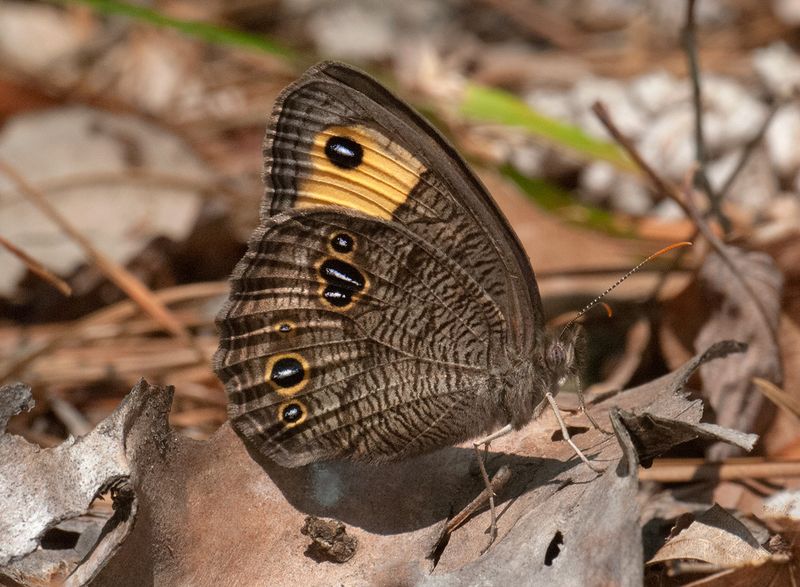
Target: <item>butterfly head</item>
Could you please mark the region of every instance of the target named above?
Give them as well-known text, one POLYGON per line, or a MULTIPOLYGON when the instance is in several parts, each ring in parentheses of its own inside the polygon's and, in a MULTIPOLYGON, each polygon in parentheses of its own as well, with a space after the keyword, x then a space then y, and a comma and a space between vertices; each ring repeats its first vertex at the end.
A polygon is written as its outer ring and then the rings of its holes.
POLYGON ((525 425, 538 415, 547 404, 544 397, 547 392, 555 397, 566 380, 579 375, 582 363, 584 343, 583 327, 578 324, 570 324, 562 332, 548 333, 544 346, 534 353, 533 361, 526 362, 527 369, 523 369, 519 378, 510 382, 510 386, 505 395, 505 413, 513 415, 511 424, 517 429, 525 425))
POLYGON ((558 334, 549 338, 544 357, 546 369, 552 375, 551 386, 551 393, 555 394, 561 386, 570 378, 579 375, 584 354, 585 340, 583 328, 579 323, 572 323, 558 334))

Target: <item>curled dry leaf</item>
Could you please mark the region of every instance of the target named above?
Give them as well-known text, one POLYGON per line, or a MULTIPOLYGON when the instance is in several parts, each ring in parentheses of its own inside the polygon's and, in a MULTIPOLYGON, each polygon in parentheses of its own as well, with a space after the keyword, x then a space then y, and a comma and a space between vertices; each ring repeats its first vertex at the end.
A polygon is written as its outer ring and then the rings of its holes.
POLYGON ((652 564, 674 560, 698 560, 719 567, 726 568, 760 564, 770 559, 770 553, 758 543, 746 526, 716 503, 684 528, 678 529, 647 564, 652 564))
MULTIPOLYGON (((763 433, 774 414, 774 408, 755 388, 752 379, 757 376, 779 384, 782 378, 779 348, 775 334, 779 319, 783 279, 770 256, 759 252, 749 252, 733 247, 725 247, 739 274, 758 298, 757 302, 718 254, 710 252, 698 275, 702 287, 704 300, 712 312, 695 339, 695 349, 706 348, 715 341, 733 338, 748 343, 748 349, 740 359, 734 362, 707 364, 700 368, 704 392, 716 414, 716 421, 719 425, 741 430, 763 433), (768 316, 764 316, 755 303, 760 303, 768 316), (771 323, 765 324, 765 317, 771 323)), ((716 444, 710 451, 710 457, 720 458, 741 452, 733 447, 716 444)))
POLYGON ((796 562, 796 542, 797 531, 796 522, 790 527, 777 527, 782 532, 772 536, 763 547, 746 526, 716 503, 714 506, 683 527, 676 527, 668 541, 647 564, 652 566, 656 563, 686 560, 700 561, 711 569, 722 569, 712 575, 684 584, 688 587, 737 587, 797 585, 800 578, 796 562), (782 536, 786 536, 792 543, 790 547, 782 536))
MULTIPOLYGON (((696 356, 672 373, 636 388, 641 393, 653 394, 653 399, 642 408, 627 411, 617 397, 610 400, 617 405, 612 409, 618 412, 628 431, 642 461, 646 462, 679 444, 697 438, 725 441, 747 451, 751 450, 757 439, 756 435, 743 433, 707 423, 700 423, 703 409, 701 400, 685 400, 677 404, 671 395, 657 393, 665 387, 670 389, 672 394, 680 394, 693 372, 712 359, 724 356, 731 353, 740 353, 746 350, 746 345, 730 341, 725 341, 712 346, 704 353, 696 356)), ((723 362, 730 365, 733 361, 729 360, 723 362)))
POLYGON ((770 559, 724 571, 707 578, 700 584, 704 587, 747 587, 765 585, 783 586, 800 584, 800 567, 797 562, 800 551, 800 492, 793 490, 786 490, 773 494, 763 502, 763 511, 759 512, 759 519, 766 523, 773 534, 765 545, 770 553, 770 559))
MULTIPOLYGON (((673 373, 644 386, 630 389, 589 408, 596 419, 610 417, 617 438, 589 428, 582 416, 567 417, 576 443, 604 471, 598 476, 579 461, 566 443, 555 441, 561 430, 550 412, 523 429, 494 443, 488 461, 490 475, 504 466, 511 468, 511 479, 499 494, 499 537, 484 556, 490 514, 484 508, 439 544, 448 517, 469 503, 483 489, 471 445, 452 447, 402 462, 378 466, 341 462, 319 463, 296 469, 283 469, 252 454, 226 423, 208 442, 193 441, 169 431, 166 419, 171 392, 141 384, 116 413, 86 437, 63 447, 39 452, 54 463, 22 476, 3 478, 16 489, 0 510, 0 527, 25 533, 6 550, 7 559, 25 559, 46 526, 81 512, 107 477, 106 469, 114 463, 114 474, 128 474, 138 506, 134 528, 115 553, 109 552, 92 585, 174 584, 215 585, 235 581, 240 584, 295 585, 299 576, 308 584, 374 585, 379 584, 452 585, 475 584, 594 584, 639 585, 643 580, 641 530, 637 503, 639 452, 649 457, 671 446, 635 429, 636 417, 657 421, 662 429, 678 428, 673 441, 704 434, 699 404, 688 402, 682 389, 692 371, 701 363, 742 349, 735 343, 718 344, 673 373), (10 512, 21 499, 36 502, 27 507, 39 512, 60 501, 72 462, 57 462, 53 456, 102 436, 96 467, 69 503, 61 506, 56 516, 41 515, 37 531, 10 512), (344 563, 318 562, 308 552, 309 538, 301 533, 307 516, 334 518, 359 544, 353 558, 344 563), (25 491, 28 486, 50 488, 50 492, 25 491)), ((2 441, 10 447, 4 461, 12 472, 34 450, 24 441, 3 435, 2 441)), ((93 576, 79 566, 72 576, 93 576)))

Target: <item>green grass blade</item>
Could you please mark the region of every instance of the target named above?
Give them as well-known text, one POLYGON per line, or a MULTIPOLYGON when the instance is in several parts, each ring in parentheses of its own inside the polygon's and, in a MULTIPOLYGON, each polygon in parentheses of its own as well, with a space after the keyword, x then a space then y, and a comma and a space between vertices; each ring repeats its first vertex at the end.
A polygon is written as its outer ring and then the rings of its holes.
POLYGON ((497 123, 521 128, 558 146, 566 148, 589 159, 598 159, 607 161, 619 168, 630 172, 637 169, 617 145, 591 137, 579 128, 545 116, 534 110, 523 101, 514 95, 499 89, 492 88, 470 83, 467 87, 461 107, 462 116, 474 121, 497 123))
POLYGON ((281 44, 264 37, 225 27, 198 21, 187 21, 167 16, 153 9, 114 0, 55 0, 62 4, 80 4, 89 6, 96 11, 104 14, 125 16, 160 27, 169 28, 190 36, 212 43, 236 46, 252 49, 287 59, 295 58, 294 52, 281 44))

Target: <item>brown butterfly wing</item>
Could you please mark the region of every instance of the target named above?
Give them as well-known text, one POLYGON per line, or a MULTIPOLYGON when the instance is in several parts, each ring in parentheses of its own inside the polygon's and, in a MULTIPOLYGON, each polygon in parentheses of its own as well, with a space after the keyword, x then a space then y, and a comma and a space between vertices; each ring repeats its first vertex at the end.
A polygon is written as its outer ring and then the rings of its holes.
POLYGON ((216 367, 229 392, 229 415, 234 426, 264 454, 289 467, 323 458, 346 457, 365 460, 384 460, 402 457, 470 437, 504 417, 495 403, 475 412, 480 402, 491 402, 492 366, 488 341, 503 329, 503 319, 493 301, 464 269, 398 223, 391 223, 354 212, 310 209, 283 213, 269 219, 233 276, 230 301, 220 318, 221 344, 216 367), (338 253, 330 243, 343 234, 355 244, 351 253, 338 253), (324 297, 325 289, 338 286, 349 298, 346 303, 324 297), (325 269, 332 266, 351 281, 327 275, 325 269), (289 375, 280 375, 281 364, 289 375))
POLYGON ((315 460, 343 457, 370 460, 396 459, 457 442, 510 420, 502 404, 503 376, 520 357, 530 357, 544 333, 536 283, 524 252, 486 192, 452 148, 416 114, 368 77, 339 64, 323 64, 311 70, 278 99, 265 144, 267 193, 262 208, 262 223, 251 240, 250 249, 233 274, 231 299, 218 318, 222 340, 214 363, 229 392, 229 411, 234 427, 263 453, 283 465, 298 466, 315 460))
POLYGON ((324 62, 308 70, 304 76, 286 89, 278 99, 264 145, 266 192, 261 211, 262 219, 284 210, 307 205, 342 204, 343 195, 350 196, 345 204, 368 213, 379 211, 404 224, 426 241, 434 243, 481 281, 483 287, 513 319, 508 325, 508 345, 526 358, 532 349, 543 344, 544 321, 537 284, 527 255, 506 220, 473 172, 445 138, 416 112, 372 78, 344 64, 324 62), (364 128, 377 136, 367 154, 374 155, 362 181, 353 184, 348 172, 329 165, 322 173, 314 173, 320 162, 321 149, 311 149, 317 137, 335 129, 348 127, 364 128))

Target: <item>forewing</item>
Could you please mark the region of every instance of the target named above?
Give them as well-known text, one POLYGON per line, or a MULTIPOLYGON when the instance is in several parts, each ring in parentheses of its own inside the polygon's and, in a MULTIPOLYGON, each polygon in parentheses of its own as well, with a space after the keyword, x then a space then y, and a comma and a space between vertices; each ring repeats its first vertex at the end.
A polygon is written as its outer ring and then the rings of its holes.
MULTIPOLYGON (((336 205, 401 223, 425 241, 433 244, 478 281, 507 316, 501 347, 509 356, 529 358, 543 343, 544 321, 536 282, 526 253, 488 193, 453 147, 425 120, 370 77, 347 66, 335 63, 323 63, 311 69, 279 97, 264 146, 266 191, 262 212, 263 219, 291 208, 336 205), (336 135, 350 138, 364 147, 363 164, 351 169, 338 167, 325 156, 325 143, 336 135)), ((505 359, 505 355, 494 357, 499 367, 505 359)))

